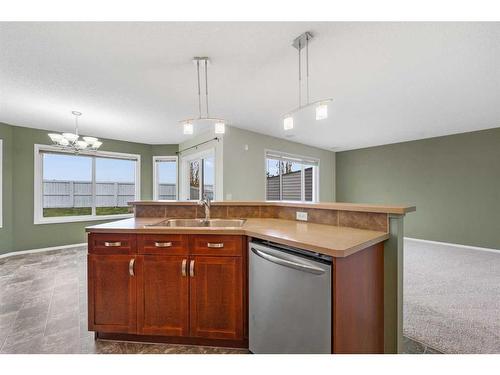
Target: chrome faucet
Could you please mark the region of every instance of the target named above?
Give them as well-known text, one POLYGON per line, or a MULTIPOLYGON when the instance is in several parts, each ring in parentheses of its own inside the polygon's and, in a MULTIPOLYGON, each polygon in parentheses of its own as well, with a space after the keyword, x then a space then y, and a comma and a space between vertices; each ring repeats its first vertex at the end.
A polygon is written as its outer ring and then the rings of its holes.
POLYGON ((204 221, 208 221, 210 218, 210 213, 211 201, 207 193, 204 193, 203 195, 203 199, 202 199, 198 201, 198 205, 203 206, 205 210, 205 217, 204 221))

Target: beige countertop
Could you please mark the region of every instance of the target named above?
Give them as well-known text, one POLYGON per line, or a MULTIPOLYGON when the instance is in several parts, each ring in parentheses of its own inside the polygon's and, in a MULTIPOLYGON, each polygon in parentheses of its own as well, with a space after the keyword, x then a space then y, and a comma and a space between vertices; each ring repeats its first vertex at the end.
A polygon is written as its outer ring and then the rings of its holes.
POLYGON ((149 234, 166 234, 170 233, 183 234, 215 234, 244 235, 317 252, 335 257, 345 257, 365 248, 388 239, 390 234, 384 232, 328 225, 277 219, 247 219, 242 228, 204 228, 156 227, 147 226, 160 222, 166 218, 131 218, 113 222, 87 227, 87 232, 100 233, 126 233, 149 234))

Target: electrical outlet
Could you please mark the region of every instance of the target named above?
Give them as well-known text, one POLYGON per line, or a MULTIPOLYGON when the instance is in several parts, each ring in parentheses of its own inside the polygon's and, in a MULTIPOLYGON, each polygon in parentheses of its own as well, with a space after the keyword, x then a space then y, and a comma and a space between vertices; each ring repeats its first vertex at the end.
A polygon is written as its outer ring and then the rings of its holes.
POLYGON ((309 220, 308 219, 308 215, 307 212, 303 212, 297 211, 296 214, 296 220, 305 221, 309 220))

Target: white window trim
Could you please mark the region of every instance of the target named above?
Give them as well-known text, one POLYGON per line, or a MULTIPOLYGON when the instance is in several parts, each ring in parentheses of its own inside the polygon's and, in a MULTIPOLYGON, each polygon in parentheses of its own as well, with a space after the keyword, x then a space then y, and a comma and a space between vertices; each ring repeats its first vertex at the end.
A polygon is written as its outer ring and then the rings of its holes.
MULTIPOLYGON (((215 147, 211 147, 201 151, 187 154, 181 157, 181 167, 179 168, 180 174, 179 181, 180 179, 180 186, 179 191, 181 200, 189 200, 189 195, 190 189, 189 184, 186 179, 189 174, 189 162, 193 160, 198 159, 209 157, 214 157, 214 172, 215 176, 214 183, 215 183, 214 190, 214 194, 215 200, 221 200, 222 190, 220 181, 222 178, 222 172, 218 156, 218 151, 215 147)), ((203 179, 203 175, 201 173, 200 177, 201 181, 203 179)))
POLYGON ((159 200, 158 191, 158 166, 157 162, 166 161, 175 161, 176 165, 176 200, 171 200, 174 201, 179 200, 179 164, 177 156, 153 156, 153 200, 159 200))
MULTIPOLYGON (((60 153, 73 154, 53 146, 34 144, 34 224, 48 224, 91 221, 100 221, 114 219, 130 218, 134 216, 133 214, 101 215, 70 216, 52 217, 47 218, 43 217, 43 159, 40 151, 50 151, 60 153)), ((137 154, 131 154, 105 151, 87 152, 81 151, 80 155, 126 159, 132 159, 137 161, 135 172, 136 180, 135 199, 140 201, 141 173, 141 156, 137 154)), ((93 189, 95 189, 95 179, 93 175, 93 189)), ((95 167, 92 172, 95 173, 95 167)))
MULTIPOLYGON (((317 164, 312 166, 317 169, 313 176, 313 184, 312 193, 313 191, 312 201, 305 201, 305 189, 301 189, 301 201, 292 201, 295 202, 310 203, 319 202, 320 192, 320 186, 319 182, 320 176, 320 159, 308 156, 301 155, 297 154, 293 154, 275 150, 269 149, 265 149, 264 152, 264 199, 268 198, 267 197, 267 177, 266 173, 267 169, 267 162, 268 154, 274 154, 277 156, 293 159, 297 159, 297 161, 301 162, 305 162, 310 161, 317 164)), ((304 166, 302 163, 301 184, 304 187, 305 181, 304 166)), ((281 181, 282 177, 280 172, 280 201, 282 201, 282 185, 281 181)))
POLYGON ((4 140, 0 139, 0 228, 3 228, 3 141, 4 140))

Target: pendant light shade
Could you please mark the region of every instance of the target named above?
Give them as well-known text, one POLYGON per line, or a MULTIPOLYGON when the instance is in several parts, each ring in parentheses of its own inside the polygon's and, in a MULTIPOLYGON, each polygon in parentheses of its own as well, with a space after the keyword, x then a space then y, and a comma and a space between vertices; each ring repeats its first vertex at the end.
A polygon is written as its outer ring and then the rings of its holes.
POLYGON ((225 132, 225 123, 223 122, 216 122, 215 125, 215 134, 224 134, 225 132))
POLYGON ((94 137, 83 137, 83 140, 89 144, 90 145, 94 145, 97 141, 98 143, 98 139, 94 137))
POLYGON ((309 96, 309 42, 313 37, 310 32, 305 32, 294 39, 292 46, 298 50, 298 60, 299 106, 286 114, 283 118, 283 127, 285 131, 293 129, 294 125, 293 114, 309 107, 315 106, 315 120, 322 120, 328 118, 328 103, 334 100, 331 98, 324 99, 310 103, 309 96), (305 71, 306 78, 305 82, 306 86, 306 103, 302 105, 302 68, 301 63, 302 59, 301 54, 302 49, 305 49, 306 55, 306 67, 305 71))
POLYGON ((194 125, 198 123, 205 122, 213 123, 215 134, 225 134, 225 124, 227 122, 223 119, 214 117, 210 117, 209 112, 208 89, 208 73, 209 57, 194 57, 193 60, 197 69, 197 82, 198 104, 198 117, 181 120, 180 122, 183 126, 183 133, 187 135, 192 135, 194 132, 194 125), (200 80, 200 67, 202 67, 204 71, 205 85, 205 108, 206 110, 205 115, 202 115, 201 85, 200 80))
POLYGON ((328 105, 325 103, 321 103, 316 106, 316 120, 322 120, 327 118, 328 116, 328 105))
POLYGON ((78 140, 79 136, 77 134, 73 133, 63 133, 62 136, 70 142, 76 142, 78 140))
POLYGON ((76 147, 81 150, 86 149, 88 146, 87 142, 83 141, 82 142, 81 140, 76 142, 76 147))
POLYGON ((192 135, 193 133, 193 124, 190 122, 185 122, 183 125, 183 133, 187 135, 192 135))
POLYGON ((48 135, 52 141, 52 142, 57 143, 61 142, 64 138, 65 139, 61 134, 55 133, 49 133, 48 135))

